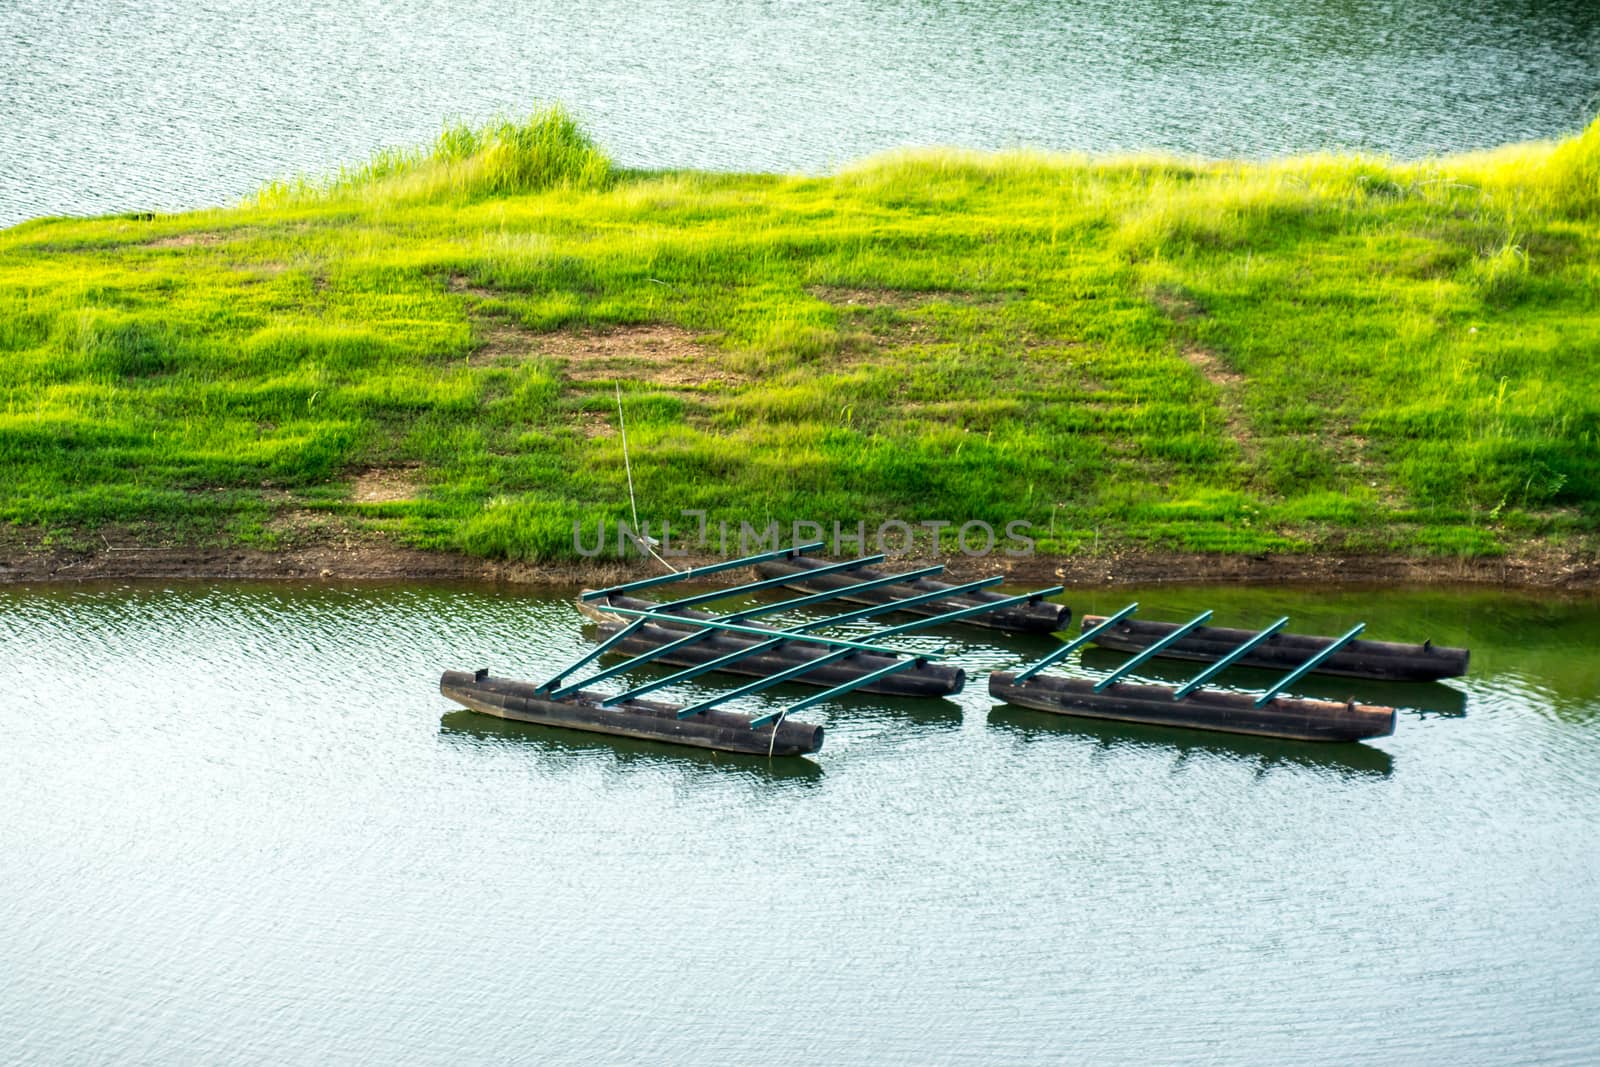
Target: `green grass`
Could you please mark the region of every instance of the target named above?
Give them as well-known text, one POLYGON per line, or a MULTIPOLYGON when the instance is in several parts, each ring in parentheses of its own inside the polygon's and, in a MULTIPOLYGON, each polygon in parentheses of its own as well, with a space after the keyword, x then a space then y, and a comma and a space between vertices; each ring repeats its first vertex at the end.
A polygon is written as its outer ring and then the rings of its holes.
POLYGON ((0 232, 0 515, 19 543, 83 542, 109 529, 136 539, 275 546, 356 526, 410 545, 540 561, 571 554, 572 524, 628 516, 614 389, 623 389, 641 513, 656 523, 701 508, 716 522, 937 520, 1032 521, 1044 551, 1361 552, 1471 557, 1541 549, 1594 552, 1600 510, 1600 120, 1571 140, 1419 162, 1328 156, 1255 164, 936 151, 889 154, 827 177, 619 172, 564 112, 476 129, 450 127, 428 151, 385 153, 325 181, 277 182, 240 207, 179 215, 37 220, 0 232), (367 470, 404 469, 415 491, 359 501, 352 484, 367 470))

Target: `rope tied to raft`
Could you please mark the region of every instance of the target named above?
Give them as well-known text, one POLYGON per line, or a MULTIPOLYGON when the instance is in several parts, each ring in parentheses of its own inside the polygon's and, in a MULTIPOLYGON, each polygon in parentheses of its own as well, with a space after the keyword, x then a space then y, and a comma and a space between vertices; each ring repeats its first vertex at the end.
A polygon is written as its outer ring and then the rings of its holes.
POLYGON ((786 708, 779 713, 777 720, 773 723, 772 732, 769 741, 769 750, 768 755, 770 759, 774 757, 776 737, 781 726, 788 709, 786 708))
POLYGON ((660 556, 656 551, 647 534, 641 529, 638 517, 634 484, 631 471, 631 460, 628 446, 620 383, 615 383, 620 435, 623 451, 633 525, 633 529, 640 532, 639 543, 643 545, 648 553, 666 568, 667 572, 676 573, 677 569, 660 556))

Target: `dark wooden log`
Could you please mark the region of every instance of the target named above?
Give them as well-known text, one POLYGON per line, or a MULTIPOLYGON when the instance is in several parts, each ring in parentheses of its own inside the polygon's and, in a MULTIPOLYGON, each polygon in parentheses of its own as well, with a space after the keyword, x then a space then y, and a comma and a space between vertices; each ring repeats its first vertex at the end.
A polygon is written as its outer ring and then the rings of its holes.
MULTIPOLYGON (((863 686, 859 691, 898 696, 941 697, 961 692, 965 681, 964 669, 937 663, 924 663, 863 686)), ((805 661, 823 658, 836 650, 797 639, 769 651, 734 661, 718 672, 761 677, 792 668, 805 661)), ((763 640, 750 634, 714 633, 650 661, 671 666, 694 666, 759 643, 763 640)), ((792 678, 793 684, 832 688, 895 662, 894 658, 864 651, 792 678)), ((699 628, 650 622, 615 646, 616 653, 629 656, 641 654, 678 639, 699 628)), ((602 606, 593 611, 599 622, 599 637, 611 637, 626 625, 615 616, 606 617, 602 606)), ((627 608, 637 606, 631 598, 617 597, 612 601, 627 608)))
POLYGON ((1097 693, 1093 679, 1037 675, 1018 686, 1014 672, 998 672, 990 676, 989 687, 991 695, 1012 705, 1059 714, 1309 741, 1353 741, 1392 735, 1396 719, 1396 709, 1280 696, 1258 709, 1253 695, 1213 690, 1200 690, 1176 701, 1171 687, 1116 683, 1097 693))
MULTIPOLYGON (((1398 681, 1432 681, 1466 674, 1470 652, 1466 649, 1372 641, 1355 639, 1317 667, 1313 673, 1398 681)), ((1326 647, 1334 640, 1325 636, 1299 635, 1279 632, 1249 651, 1234 665, 1280 670, 1292 670, 1326 647)), ((1157 656, 1213 663, 1254 635, 1255 631, 1220 627, 1201 627, 1161 650, 1157 656)), ((1093 639, 1097 645, 1122 651, 1140 652, 1176 629, 1181 624, 1125 619, 1093 639)), ((1086 631, 1104 620, 1103 616, 1085 615, 1080 622, 1086 631)))
POLYGON ((814 753, 822 747, 823 727, 787 719, 774 726, 751 730, 749 717, 715 708, 683 720, 676 719, 678 706, 636 699, 608 709, 598 706, 604 695, 583 690, 559 700, 551 700, 532 683, 489 677, 482 673, 445 671, 440 680, 440 693, 472 710, 505 719, 597 733, 748 754, 786 756, 814 753))
MULTIPOLYGON (((1067 628, 1072 615, 1069 608, 1043 599, 959 620, 960 624, 1018 632, 1054 632, 1067 628)), ((763 577, 793 576, 795 580, 786 584, 789 588, 810 592, 848 590, 852 586, 885 576, 883 571, 867 568, 812 577, 806 573, 826 563, 809 557, 767 561, 756 565, 756 572, 763 577)), ((876 605, 949 588, 953 584, 929 579, 920 579, 864 590, 858 593, 842 592, 839 599, 851 603, 876 605)), ((1003 599, 1005 595, 989 590, 982 590, 941 600, 928 602, 904 609, 905 613, 928 617, 1003 599)))

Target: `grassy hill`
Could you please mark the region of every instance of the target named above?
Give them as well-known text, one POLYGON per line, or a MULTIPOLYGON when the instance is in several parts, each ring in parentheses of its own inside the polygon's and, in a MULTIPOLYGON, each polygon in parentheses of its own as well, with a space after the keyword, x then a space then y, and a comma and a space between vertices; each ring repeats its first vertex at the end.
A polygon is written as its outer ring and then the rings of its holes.
POLYGON ((572 523, 629 517, 615 392, 622 392, 641 518, 679 522, 680 508, 739 522, 1031 521, 1042 552, 1353 553, 1477 557, 1533 551, 1594 553, 1600 515, 1600 120, 1573 139, 1416 163, 1327 155, 1253 164, 938 151, 884 155, 826 177, 619 171, 559 109, 478 130, 449 128, 429 150, 389 152, 326 181, 272 184, 247 205, 180 215, 38 220, 0 232, 0 510, 13 549, 120 540, 275 548, 358 532, 417 547, 538 561, 572 555, 572 523))

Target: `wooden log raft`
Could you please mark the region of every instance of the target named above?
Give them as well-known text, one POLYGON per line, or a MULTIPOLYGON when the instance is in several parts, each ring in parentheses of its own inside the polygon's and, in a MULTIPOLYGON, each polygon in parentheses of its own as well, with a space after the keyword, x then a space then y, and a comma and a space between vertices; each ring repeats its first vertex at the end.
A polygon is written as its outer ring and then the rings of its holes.
MULTIPOLYGON (((860 687, 860 692, 905 696, 942 697, 960 692, 966 679, 964 669, 927 661, 860 687)), ((771 675, 834 652, 824 645, 806 643, 802 634, 770 651, 735 660, 721 668, 722 672, 759 677, 771 675)), ((680 667, 694 666, 762 642, 762 637, 719 631, 656 658, 653 662, 680 667)), ((824 665, 791 679, 794 684, 831 688, 890 665, 892 657, 864 652, 824 665)), ((641 654, 702 629, 688 626, 674 627, 670 623, 651 621, 615 645, 615 652, 629 656, 641 654)), ((632 620, 605 613, 605 604, 580 604, 580 609, 597 620, 601 639, 613 636, 632 620)), ((618 595, 604 602, 641 610, 657 607, 650 601, 618 595)), ((691 617, 712 618, 710 614, 686 609, 674 613, 691 617)))
POLYGON ((989 677, 990 695, 1012 705, 1064 715, 1246 734, 1306 741, 1354 741, 1391 735, 1395 729, 1395 708, 1279 696, 1257 708, 1252 695, 1203 689, 1175 701, 1170 687, 1117 683, 1097 692, 1094 679, 1037 675, 1018 686, 1014 672, 996 672, 989 677))
MULTIPOLYGON (((806 573, 827 564, 823 561, 805 556, 765 561, 756 565, 756 572, 766 578, 793 576, 794 581, 785 584, 790 588, 808 592, 847 590, 851 586, 883 577, 883 572, 864 567, 849 572, 810 576, 806 573)), ((1002 609, 961 620, 963 624, 1010 631, 1048 633, 1066 629, 1072 616, 1069 607, 1042 600, 1002 609)), ((877 605, 951 587, 951 583, 926 578, 864 590, 859 593, 842 592, 838 599, 853 603, 877 605)), ((1003 594, 985 590, 912 606, 905 609, 908 614, 931 616, 1006 598, 1003 594)))
POLYGON ((445 671, 440 680, 440 693, 471 710, 509 720, 746 754, 788 756, 817 752, 822 744, 824 728, 785 718, 774 726, 752 729, 749 717, 715 708, 682 720, 676 717, 678 706, 635 699, 607 709, 598 706, 604 695, 583 690, 554 701, 532 683, 488 677, 486 672, 445 671))
MULTIPOLYGON (((1315 668, 1315 673, 1394 681, 1432 681, 1466 674, 1470 654, 1468 649, 1362 640, 1353 640, 1315 668)), ((1332 643, 1330 637, 1276 633, 1250 650, 1234 665, 1280 670, 1295 668, 1332 643)), ((1201 626, 1159 651, 1157 656, 1213 663, 1256 634, 1253 630, 1201 626)), ((1135 652, 1144 650, 1178 628, 1180 624, 1124 619, 1094 637, 1092 643, 1115 650, 1135 652)), ((1084 632, 1104 621, 1104 616, 1087 615, 1080 620, 1084 632)))

